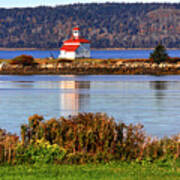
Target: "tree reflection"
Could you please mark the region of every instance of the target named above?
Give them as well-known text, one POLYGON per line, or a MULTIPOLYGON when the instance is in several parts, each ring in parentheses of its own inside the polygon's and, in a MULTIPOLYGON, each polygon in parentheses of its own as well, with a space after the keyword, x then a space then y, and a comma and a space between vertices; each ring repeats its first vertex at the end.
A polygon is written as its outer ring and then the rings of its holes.
POLYGON ((12 84, 15 86, 13 87, 22 88, 33 88, 34 86, 34 81, 13 81, 11 82, 15 84, 12 84))
POLYGON ((165 91, 168 87, 168 82, 166 81, 152 81, 154 82, 150 82, 151 88, 155 90, 156 90, 155 97, 156 95, 156 98, 160 100, 163 99, 164 95, 165 97, 164 89, 165 91))

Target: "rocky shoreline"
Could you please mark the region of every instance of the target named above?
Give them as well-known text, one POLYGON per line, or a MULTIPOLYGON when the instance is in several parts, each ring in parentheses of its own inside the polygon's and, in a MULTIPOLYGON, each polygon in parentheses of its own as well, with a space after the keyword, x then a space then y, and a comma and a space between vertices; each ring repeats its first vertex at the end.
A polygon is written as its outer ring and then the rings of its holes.
POLYGON ((67 74, 80 75, 102 75, 106 74, 133 75, 175 75, 180 74, 180 62, 173 63, 167 62, 162 63, 158 64, 150 61, 146 59, 147 60, 129 60, 116 59, 112 60, 87 60, 67 62, 58 61, 54 61, 48 62, 49 61, 43 62, 45 63, 40 62, 35 65, 31 66, 16 65, 8 64, 4 64, 0 66, 0 74, 10 74, 21 75, 42 74, 58 74, 63 75, 67 74))

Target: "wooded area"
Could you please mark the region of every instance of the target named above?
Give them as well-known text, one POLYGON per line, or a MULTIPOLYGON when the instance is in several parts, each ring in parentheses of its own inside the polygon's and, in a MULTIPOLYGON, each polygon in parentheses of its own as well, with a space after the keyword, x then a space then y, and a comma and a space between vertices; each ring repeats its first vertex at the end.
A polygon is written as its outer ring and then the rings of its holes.
POLYGON ((0 9, 0 47, 15 48, 57 48, 61 45, 62 41, 70 37, 72 28, 75 24, 80 26, 82 32, 82 36, 91 40, 91 47, 96 48, 154 48, 158 43, 162 43, 167 48, 180 48, 180 3, 176 4, 161 4, 153 3, 149 4, 137 3, 132 4, 120 3, 108 3, 100 4, 94 3, 92 4, 78 4, 53 7, 20 8, 8 9, 0 9))

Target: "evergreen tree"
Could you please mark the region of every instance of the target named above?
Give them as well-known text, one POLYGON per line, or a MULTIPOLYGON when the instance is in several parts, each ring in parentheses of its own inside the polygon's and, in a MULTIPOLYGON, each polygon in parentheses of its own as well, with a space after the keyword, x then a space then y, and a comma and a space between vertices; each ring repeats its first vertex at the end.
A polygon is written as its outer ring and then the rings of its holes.
POLYGON ((155 62, 159 64, 160 63, 166 61, 169 57, 164 46, 160 44, 159 45, 155 47, 154 51, 150 54, 150 59, 151 59, 155 62))

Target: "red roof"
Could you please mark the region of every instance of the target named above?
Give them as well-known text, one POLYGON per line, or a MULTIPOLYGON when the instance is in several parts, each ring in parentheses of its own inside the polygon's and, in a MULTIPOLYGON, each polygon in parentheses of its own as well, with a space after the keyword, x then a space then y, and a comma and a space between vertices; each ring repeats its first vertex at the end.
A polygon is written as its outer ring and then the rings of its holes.
POLYGON ((64 41, 64 43, 90 43, 90 41, 85 39, 71 39, 64 41))
POLYGON ((60 50, 71 51, 69 52, 73 51, 71 52, 78 50, 76 49, 80 46, 78 45, 63 45, 60 49, 60 50))
POLYGON ((80 28, 79 27, 75 27, 75 28, 72 29, 74 30, 80 30, 80 28))

